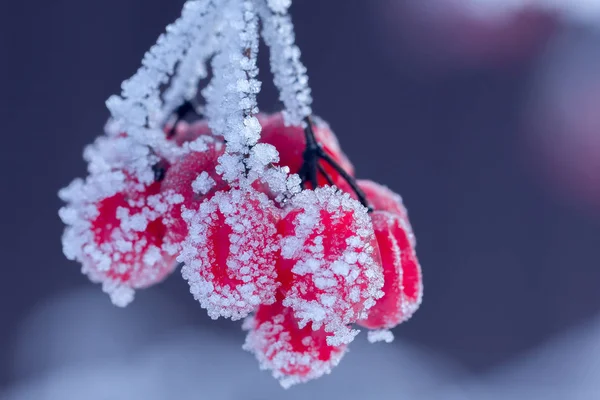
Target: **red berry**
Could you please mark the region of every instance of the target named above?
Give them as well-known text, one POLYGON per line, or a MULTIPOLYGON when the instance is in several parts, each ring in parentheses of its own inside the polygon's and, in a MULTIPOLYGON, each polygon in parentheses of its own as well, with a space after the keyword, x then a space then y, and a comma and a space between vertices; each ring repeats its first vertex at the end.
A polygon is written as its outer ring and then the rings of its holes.
POLYGON ((183 244, 183 250, 178 260, 186 263, 181 272, 189 284, 191 292, 214 320, 220 316, 236 319, 243 318, 256 309, 259 304, 269 304, 274 302, 277 287, 275 266, 278 256, 278 247, 277 224, 279 217, 279 212, 273 201, 269 200, 265 194, 251 190, 236 189, 226 192, 218 192, 211 198, 202 202, 197 211, 189 210, 184 212, 184 218, 188 225, 189 233, 183 244))
POLYGON ((291 307, 302 328, 311 321, 314 330, 323 327, 329 335, 328 340, 330 345, 338 345, 352 341, 356 333, 347 326, 366 316, 365 312, 382 296, 383 277, 377 244, 370 219, 366 209, 359 203, 331 186, 314 190, 305 190, 293 198, 285 209, 283 218, 279 225, 281 236, 281 257, 277 266, 284 306, 291 307))
MULTIPOLYGON (((290 167, 290 173, 298 173, 302 167, 303 161, 303 154, 306 144, 303 128, 298 126, 285 126, 282 114, 279 113, 268 116, 264 115, 259 116, 259 120, 262 126, 262 130, 260 142, 271 144, 278 150, 280 160, 277 165, 290 167)), ((354 168, 344 153, 340 149, 336 137, 326 124, 316 124, 314 127, 315 136, 317 140, 323 147, 326 152, 346 171, 352 176, 354 173, 354 168)), ((328 164, 324 160, 319 161, 327 173, 332 179, 335 184, 339 183, 342 179, 340 175, 328 164)), ((328 184, 326 177, 319 172, 318 179, 319 186, 323 186, 328 184)))
POLYGON ((176 162, 169 168, 161 185, 161 191, 172 196, 180 196, 177 204, 169 211, 169 218, 165 220, 170 240, 175 243, 183 242, 187 234, 187 225, 181 216, 184 209, 197 209, 202 200, 212 197, 215 192, 228 189, 228 185, 215 170, 218 163, 218 158, 224 153, 224 146, 219 142, 214 141, 207 136, 207 140, 204 142, 205 148, 200 151, 192 151, 176 162))
POLYGON ((385 211, 374 211, 371 215, 372 221, 380 251, 384 277, 384 285, 383 290, 384 294, 369 311, 367 318, 359 322, 360 325, 373 329, 389 329, 410 318, 418 308, 421 302, 423 290, 421 269, 414 248, 410 242, 408 231, 401 217, 385 211))
POLYGON ((102 180, 92 175, 85 184, 80 181, 69 188, 65 197, 71 203, 61 210, 61 216, 68 226, 63 237, 64 251, 68 258, 82 262, 82 270, 93 282, 103 283, 103 290, 109 294, 116 305, 125 306, 133 299, 134 289, 147 287, 163 280, 176 266, 173 245, 165 238, 166 228, 163 222, 163 216, 169 206, 168 201, 159 192, 159 183, 154 183, 147 186, 141 185, 131 178, 121 179, 122 188, 118 192, 92 202, 88 199, 107 189, 102 187, 102 180))
POLYGON ((293 316, 293 311, 278 302, 272 305, 262 305, 253 317, 249 318, 243 326, 249 331, 243 348, 254 353, 263 369, 271 370, 274 377, 279 380, 283 387, 287 388, 294 384, 305 382, 331 372, 331 369, 337 365, 345 353, 346 346, 329 346, 326 341, 326 333, 322 328, 316 331, 308 324, 301 329, 293 316))
POLYGON ((374 210, 387 211, 400 217, 406 226, 410 241, 414 246, 416 243, 413 231, 408 217, 408 213, 403 203, 401 196, 391 190, 387 187, 369 180, 356 180, 359 187, 365 194, 370 204, 374 210))

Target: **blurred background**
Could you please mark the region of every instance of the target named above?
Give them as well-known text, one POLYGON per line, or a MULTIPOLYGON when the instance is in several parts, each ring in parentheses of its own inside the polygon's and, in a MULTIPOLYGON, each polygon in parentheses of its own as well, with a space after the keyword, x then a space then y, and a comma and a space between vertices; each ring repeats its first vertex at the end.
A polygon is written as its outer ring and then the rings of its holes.
MULTIPOLYGON (((284 392, 267 372, 260 372, 252 355, 241 350, 243 335, 238 322, 210 320, 189 293, 187 283, 176 273, 159 286, 139 293, 130 308, 118 309, 61 252, 58 189, 86 173, 81 149, 101 133, 108 114, 103 102, 139 67, 141 57, 167 25, 179 15, 184 0, 1 2, 0 25, 3 142, 0 157, 3 184, 0 199, 0 252, 3 272, 0 281, 0 399, 144 399, 240 399, 255 400, 315 398, 500 399, 600 399, 600 251, 600 0, 531 1, 421 0, 295 0, 292 8, 299 45, 312 83, 315 112, 328 121, 356 167, 358 176, 383 183, 403 195, 416 233, 425 286, 424 305, 409 322, 395 329, 395 343, 369 345, 361 335, 352 345, 350 353, 331 376, 284 392)), ((264 50, 261 59, 264 89, 260 99, 263 111, 278 109, 264 50)))

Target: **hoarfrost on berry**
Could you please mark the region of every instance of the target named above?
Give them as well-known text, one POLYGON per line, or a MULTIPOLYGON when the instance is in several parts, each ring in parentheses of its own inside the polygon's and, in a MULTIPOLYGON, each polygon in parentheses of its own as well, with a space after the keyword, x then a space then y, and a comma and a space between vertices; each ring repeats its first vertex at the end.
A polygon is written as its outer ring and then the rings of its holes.
POLYGON ((384 296, 378 300, 375 305, 369 312, 368 317, 358 322, 363 326, 374 329, 389 329, 409 319, 419 307, 422 300, 423 291, 421 269, 414 247, 411 243, 408 228, 400 216, 384 211, 374 211, 371 216, 375 233, 380 250, 384 279, 384 296))
POLYGON ((332 368, 336 366, 345 354, 346 346, 330 346, 326 340, 327 335, 323 328, 313 330, 310 326, 300 327, 293 315, 293 311, 279 303, 274 304, 261 306, 255 315, 247 319, 244 324, 244 328, 249 331, 243 348, 253 353, 259 361, 261 369, 271 370, 274 378, 278 379, 284 388, 329 374, 332 368))
POLYGON ((67 227, 63 236, 63 249, 66 256, 81 263, 83 272, 94 282, 102 283, 103 290, 110 295, 113 303, 119 306, 126 306, 133 298, 134 289, 143 288, 159 282, 175 269, 175 257, 174 248, 165 236, 165 229, 163 218, 166 210, 170 207, 169 200, 159 193, 159 185, 144 186, 122 174, 120 179, 114 181, 109 173, 101 176, 90 176, 86 181, 78 180, 60 193, 62 198, 69 203, 59 213, 67 227), (109 189, 111 182, 120 184, 109 189))
POLYGON ((358 331, 347 326, 364 317, 376 300, 382 297, 383 278, 377 245, 367 210, 357 201, 333 187, 324 187, 313 190, 305 190, 297 195, 287 204, 279 227, 281 235, 281 255, 278 268, 284 300, 282 305, 292 308, 301 328, 310 322, 314 330, 323 327, 328 334, 327 342, 333 346, 351 342, 358 331))
POLYGON ((185 214, 189 232, 178 260, 185 263, 181 273, 190 285, 190 291, 212 318, 225 317, 235 319, 243 318, 262 304, 274 303, 277 285, 275 268, 278 253, 277 228, 278 213, 274 203, 264 194, 250 189, 219 192, 201 204, 198 210, 185 214))

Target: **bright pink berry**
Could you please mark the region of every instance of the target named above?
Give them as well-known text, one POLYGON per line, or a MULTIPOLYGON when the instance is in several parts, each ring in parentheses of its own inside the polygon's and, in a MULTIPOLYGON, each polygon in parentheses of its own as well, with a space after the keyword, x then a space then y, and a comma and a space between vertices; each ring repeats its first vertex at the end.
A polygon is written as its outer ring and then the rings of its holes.
POLYGON ((77 190, 79 194, 71 198, 78 199, 61 210, 61 216, 68 226, 63 237, 64 250, 68 257, 82 263, 82 270, 93 282, 103 283, 103 290, 109 294, 116 305, 125 306, 133 299, 134 289, 147 287, 159 282, 172 272, 176 266, 174 249, 165 237, 166 228, 163 222, 163 215, 169 206, 168 202, 159 192, 159 184, 141 185, 131 178, 126 177, 123 183, 124 188, 116 193, 91 203, 84 199, 99 188, 94 186, 98 181, 90 181, 70 190, 77 190))
POLYGON ((403 219, 399 216, 386 211, 375 211, 370 214, 380 251, 383 268, 384 280, 383 292, 385 293, 368 312, 368 318, 359 322, 360 325, 373 329, 389 329, 410 318, 418 308, 421 302, 423 291, 421 268, 414 249, 409 239, 409 234, 403 219))
POLYGON ((181 243, 185 238, 188 232, 187 225, 181 216, 184 209, 197 209, 203 200, 209 198, 219 190, 227 190, 229 186, 215 170, 218 163, 218 158, 224 153, 224 145, 208 136, 203 144, 205 148, 200 151, 192 151, 176 162, 169 168, 161 185, 161 191, 167 195, 179 197, 177 204, 170 209, 169 216, 165 221, 167 225, 170 240, 175 243, 181 243))
POLYGON ((278 302, 272 305, 262 305, 253 317, 248 318, 243 327, 249 331, 243 348, 255 354, 262 368, 271 370, 274 377, 279 380, 282 386, 287 388, 294 384, 305 382, 331 372, 331 369, 337 365, 345 353, 346 345, 332 346, 328 345, 326 339, 327 335, 323 328, 315 331, 309 324, 300 329, 291 309, 284 307, 278 302))
POLYGON ((379 253, 370 218, 365 207, 333 187, 325 187, 314 190, 305 190, 293 198, 286 207, 279 228, 281 235, 281 257, 277 266, 284 306, 291 308, 301 327, 310 322, 314 329, 324 328, 329 335, 328 344, 335 345, 349 343, 357 333, 347 326, 366 316, 365 312, 382 296, 383 278, 379 253))
POLYGON ((197 210, 186 210, 183 215, 188 225, 189 233, 183 244, 183 250, 178 260, 186 263, 181 272, 190 285, 190 291, 212 318, 216 319, 220 316, 236 319, 243 318, 256 309, 259 304, 269 304, 274 302, 277 286, 275 269, 279 251, 277 229, 279 210, 265 194, 252 190, 233 189, 227 192, 216 192, 213 197, 202 202, 197 210))
MULTIPOLYGON (((259 120, 262 126, 262 130, 260 142, 271 144, 278 150, 280 159, 278 165, 290 167, 290 173, 298 173, 302 167, 303 161, 303 153, 306 145, 306 141, 303 128, 298 126, 285 126, 283 117, 281 113, 270 115, 260 115, 259 120)), ((314 129, 315 136, 317 140, 323 147, 325 151, 346 171, 352 176, 354 173, 354 168, 344 153, 340 149, 337 139, 328 126, 323 123, 321 124, 315 124, 314 129)), ((321 164, 326 172, 332 179, 335 184, 343 180, 339 174, 328 164, 321 159, 321 164)), ((328 185, 325 175, 318 173, 318 182, 320 186, 328 185)))

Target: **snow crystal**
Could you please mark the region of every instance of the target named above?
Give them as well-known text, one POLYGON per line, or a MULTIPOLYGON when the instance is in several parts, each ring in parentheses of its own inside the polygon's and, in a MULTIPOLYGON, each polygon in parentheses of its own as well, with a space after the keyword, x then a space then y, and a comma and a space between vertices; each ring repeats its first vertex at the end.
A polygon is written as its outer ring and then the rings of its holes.
POLYGON ((192 187, 195 192, 204 195, 208 193, 215 185, 215 182, 206 171, 202 171, 198 176, 192 183, 192 187))
POLYGON ((250 156, 246 162, 246 165, 252 170, 257 170, 261 171, 271 164, 279 162, 279 155, 277 149, 272 145, 264 143, 261 143, 254 145, 251 151, 250 156))
POLYGON ((109 281, 102 285, 103 291, 109 295, 111 300, 113 304, 119 307, 124 307, 133 301, 135 292, 132 288, 125 286, 115 286, 110 283, 113 283, 109 281))
POLYGON ((292 0, 267 0, 269 6, 273 12, 278 13, 286 13, 288 9, 291 5, 292 0))
POLYGON ((393 333, 389 330, 384 330, 377 330, 369 331, 367 335, 368 335, 368 340, 370 343, 383 342, 389 343, 393 342, 394 338, 394 337, 393 333))

